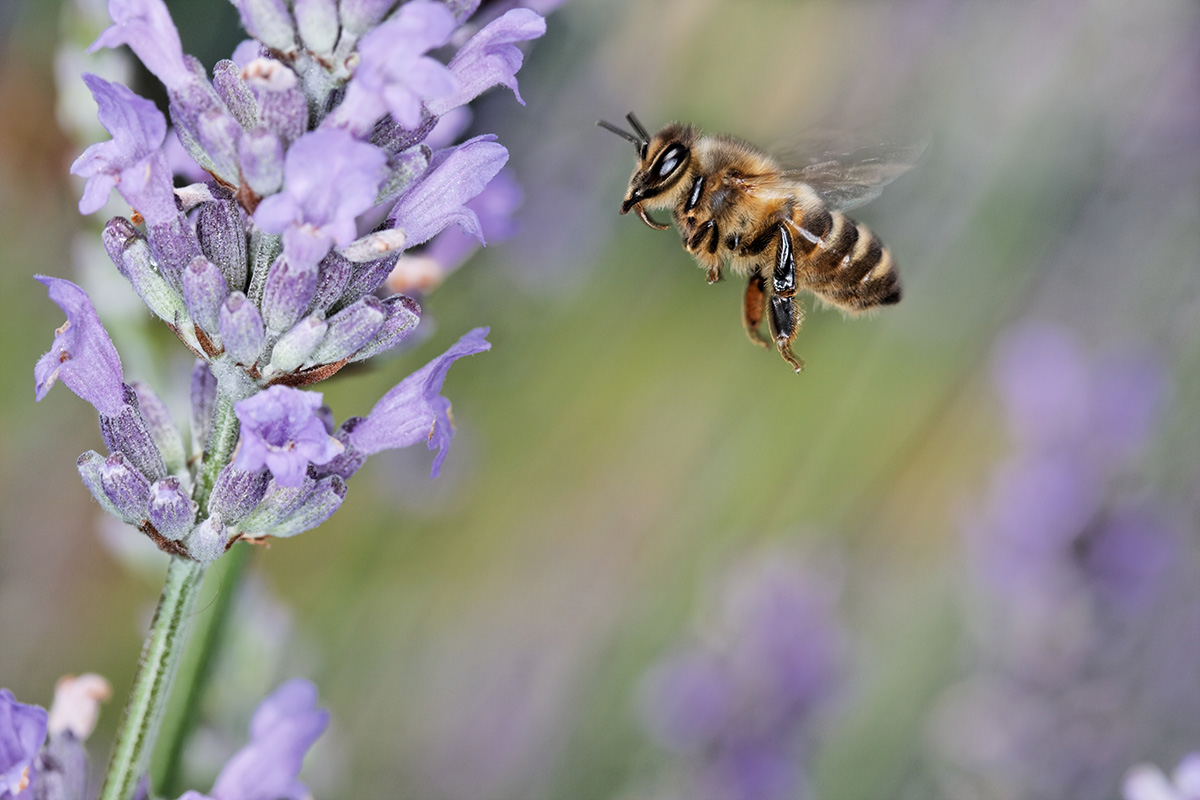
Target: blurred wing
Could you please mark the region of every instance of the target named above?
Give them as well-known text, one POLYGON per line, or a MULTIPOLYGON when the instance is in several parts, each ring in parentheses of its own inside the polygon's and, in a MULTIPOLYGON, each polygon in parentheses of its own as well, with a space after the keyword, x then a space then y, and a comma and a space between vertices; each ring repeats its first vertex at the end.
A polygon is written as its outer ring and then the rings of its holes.
POLYGON ((829 145, 832 139, 823 136, 820 140, 807 140, 787 146, 775 154, 786 180, 806 183, 814 188, 831 210, 844 211, 856 208, 878 197, 884 187, 914 166, 929 145, 927 138, 914 144, 876 143, 861 145, 844 137, 839 144, 829 145))

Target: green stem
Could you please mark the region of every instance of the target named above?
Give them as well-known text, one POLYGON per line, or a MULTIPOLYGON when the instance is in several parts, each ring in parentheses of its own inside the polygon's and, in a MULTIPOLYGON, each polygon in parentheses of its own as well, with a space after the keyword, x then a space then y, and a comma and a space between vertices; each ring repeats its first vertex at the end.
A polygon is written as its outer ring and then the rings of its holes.
POLYGON ((171 557, 166 579, 149 633, 145 641, 138 669, 122 722, 118 730, 115 747, 98 800, 132 800, 139 781, 147 772, 150 757, 178 666, 195 605, 208 566, 185 558, 171 557))
POLYGON ((228 464, 240 432, 240 425, 233 408, 235 402, 223 393, 219 393, 208 443, 202 463, 197 473, 193 498, 199 505, 199 519, 205 519, 208 514, 208 502, 218 473, 228 464))
POLYGON ((161 739, 160 751, 162 760, 155 762, 163 769, 154 784, 166 797, 175 797, 181 793, 182 753, 199 719, 204 697, 212 680, 214 667, 220 655, 243 572, 253 548, 241 544, 232 548, 219 562, 224 571, 218 574, 220 585, 208 614, 204 616, 196 633, 196 645, 200 650, 183 669, 182 684, 185 688, 183 702, 167 721, 161 739))

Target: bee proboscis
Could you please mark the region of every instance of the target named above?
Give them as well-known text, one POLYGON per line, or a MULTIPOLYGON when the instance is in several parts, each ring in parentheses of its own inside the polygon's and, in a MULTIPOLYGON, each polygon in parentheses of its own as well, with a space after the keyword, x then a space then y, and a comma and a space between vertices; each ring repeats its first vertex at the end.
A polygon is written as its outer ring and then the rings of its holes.
POLYGON ((648 215, 650 210, 670 208, 686 249, 706 271, 710 284, 721 280, 723 266, 748 279, 743 306, 743 323, 750 340, 768 349, 773 345, 797 373, 803 370, 804 362, 791 352, 804 313, 795 295, 801 288, 846 312, 854 313, 898 303, 902 294, 893 256, 870 230, 842 213, 876 198, 882 188, 908 169, 924 147, 881 146, 852 153, 810 152, 798 164, 781 161, 745 141, 725 135, 703 135, 695 126, 672 123, 651 136, 633 113, 626 115, 633 132, 602 120, 597 124, 634 144, 639 158, 620 210, 623 215, 633 210, 651 229, 666 230, 669 226, 648 215), (771 336, 768 340, 760 330, 765 315, 771 336))

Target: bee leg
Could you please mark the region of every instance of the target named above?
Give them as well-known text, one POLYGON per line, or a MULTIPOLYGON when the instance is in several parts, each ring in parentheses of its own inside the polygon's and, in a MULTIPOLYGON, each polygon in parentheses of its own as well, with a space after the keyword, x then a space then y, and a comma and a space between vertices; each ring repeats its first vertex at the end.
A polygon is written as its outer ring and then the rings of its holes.
POLYGON ((770 310, 769 323, 777 347, 781 355, 792 367, 796 373, 802 372, 805 362, 793 354, 791 345, 800 327, 803 317, 802 309, 796 303, 793 297, 771 296, 770 301, 770 310))
POLYGON ((743 323, 747 334, 752 342, 764 348, 769 348, 772 342, 761 334, 760 329, 767 303, 765 280, 761 273, 755 272, 750 278, 744 295, 743 312, 743 323))
POLYGON ((796 268, 791 236, 785 225, 781 223, 777 228, 775 260, 772 276, 769 323, 777 347, 782 357, 799 373, 804 367, 804 362, 792 353, 791 346, 802 321, 803 315, 801 307, 795 302, 796 284, 796 268))
POLYGON ((689 236, 684 246, 689 250, 693 252, 699 249, 706 236, 715 231, 716 227, 715 219, 710 219, 698 226, 689 236))

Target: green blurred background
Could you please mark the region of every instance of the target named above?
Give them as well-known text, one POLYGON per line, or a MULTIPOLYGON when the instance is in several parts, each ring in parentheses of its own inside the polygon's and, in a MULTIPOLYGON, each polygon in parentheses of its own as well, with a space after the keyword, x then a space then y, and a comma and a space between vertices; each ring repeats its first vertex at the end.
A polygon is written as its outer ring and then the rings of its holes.
MULTIPOLYGON (((1130 342, 1158 349, 1172 372, 1173 406, 1144 478, 1195 516, 1200 464, 1200 6, 1190 0, 1081 0, 834 2, 830 0, 575 0, 554 13, 519 77, 526 108, 499 92, 480 107, 475 126, 499 133, 527 197, 518 237, 482 252, 426 299, 428 338, 396 358, 320 386, 338 418, 367 412, 380 394, 472 326, 491 325, 492 352, 456 364, 446 384, 459 429, 441 479, 430 483, 424 449, 375 459, 353 479, 344 508, 321 529, 254 553, 254 601, 237 612, 245 627, 209 703, 214 726, 195 742, 198 775, 223 749, 222 726, 238 742, 249 706, 284 677, 315 679, 335 722, 309 764, 316 796, 446 798, 609 798, 628 792, 656 768, 632 702, 640 674, 688 633, 721 566, 761 547, 782 547, 813 563, 839 563, 842 619, 854 644, 839 705, 825 720, 811 766, 820 797, 934 797, 926 754, 931 705, 961 668, 960 526, 1008 443, 987 370, 996 333, 1026 315, 1066 323, 1098 350, 1130 342), (629 145, 593 126, 633 109, 651 129, 676 118, 767 145, 832 122, 861 135, 898 127, 933 139, 921 164, 857 214, 894 250, 906 288, 904 302, 868 320, 812 309, 795 346, 809 367, 797 378, 777 356, 749 346, 740 328, 737 280, 709 287, 671 233, 658 233, 616 213, 633 160, 629 145)), ((34 406, 31 369, 63 319, 30 274, 76 275, 72 238, 89 224, 73 207, 82 183, 66 173, 81 146, 58 129, 53 61, 69 16, 56 2, 6 2, 0 10, 0 348, 0 682, 26 701, 47 704, 57 675, 90 670, 107 675, 116 690, 91 749, 106 754, 160 581, 156 566, 136 570, 107 543, 100 512, 78 480, 73 459, 101 444, 92 410, 63 388, 34 406)), ((210 67, 240 38, 228 3, 179 0, 170 4, 188 50, 210 67)), ((141 359, 127 359, 127 378, 148 378, 171 400, 182 399, 189 365, 166 332, 128 319, 110 324, 152 337, 141 359)))

